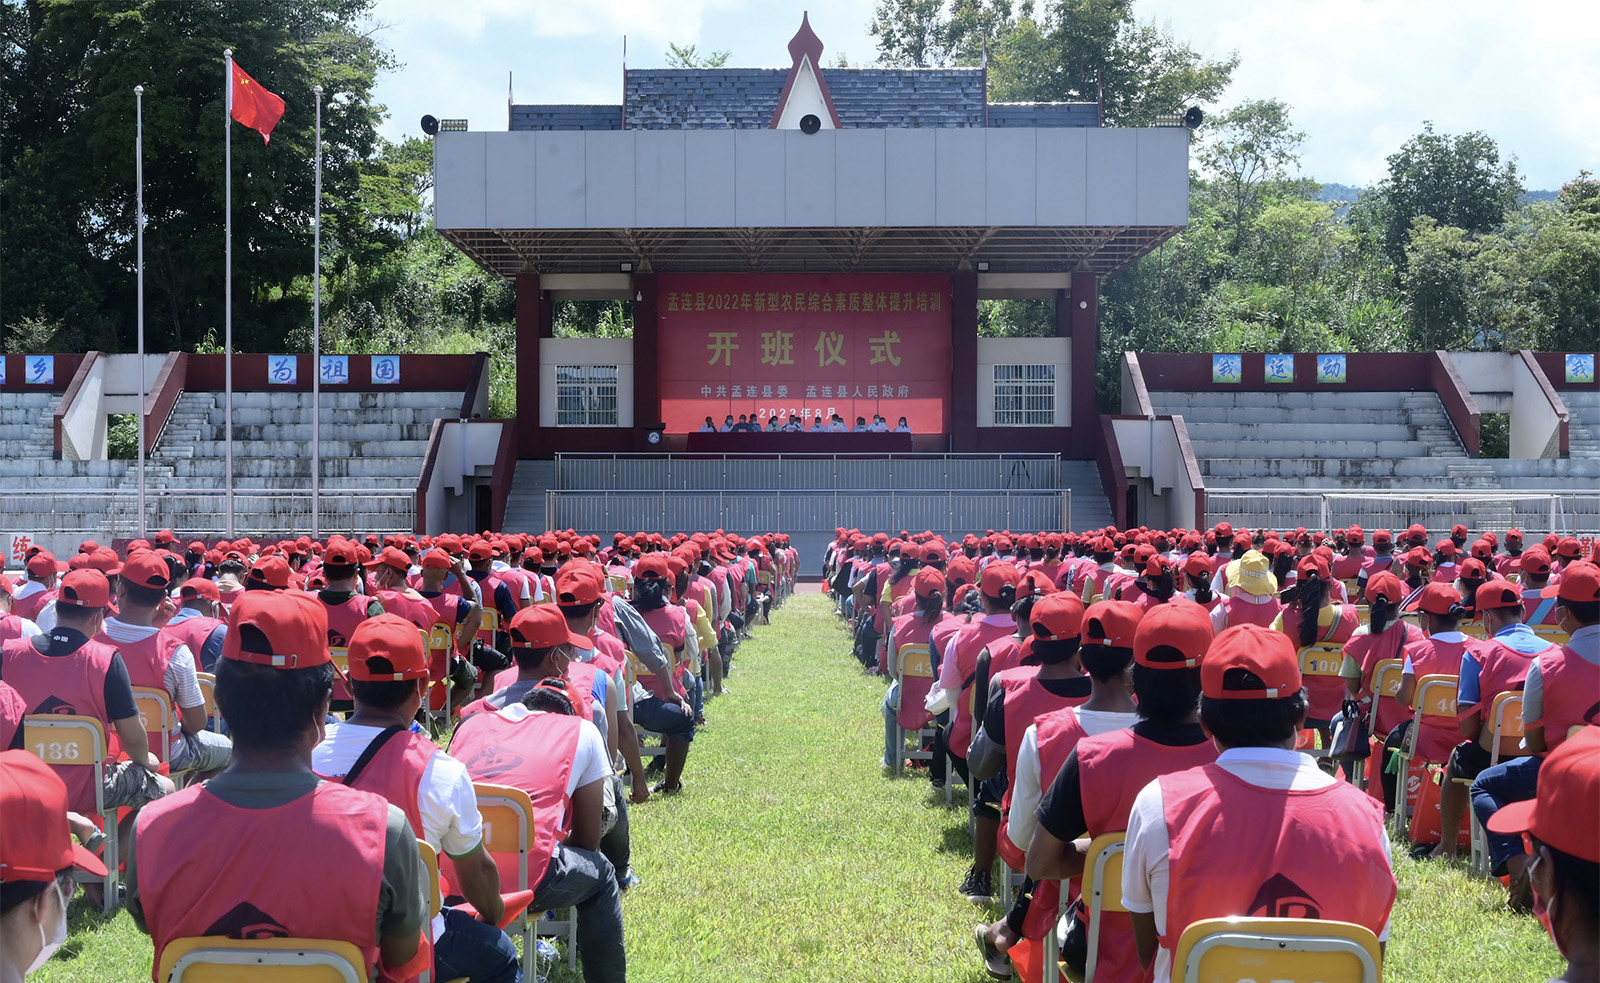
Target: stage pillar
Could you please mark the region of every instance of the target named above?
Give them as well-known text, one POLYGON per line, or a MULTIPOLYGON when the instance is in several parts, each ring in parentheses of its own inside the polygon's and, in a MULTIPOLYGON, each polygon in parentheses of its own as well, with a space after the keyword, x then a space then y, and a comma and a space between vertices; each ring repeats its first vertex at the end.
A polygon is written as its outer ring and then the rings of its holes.
POLYGON ((977 295, 978 275, 971 272, 958 272, 952 275, 951 334, 950 451, 956 453, 974 453, 982 449, 978 446, 977 423, 978 299, 977 295))
POLYGON ((516 366, 515 387, 517 400, 516 439, 517 457, 523 459, 540 457, 543 453, 540 423, 541 339, 553 335, 553 313, 550 301, 542 295, 539 273, 522 273, 515 277, 516 366))
POLYGON ((1097 319, 1098 309, 1098 276, 1091 272, 1074 272, 1071 276, 1071 291, 1065 299, 1067 310, 1062 312, 1062 299, 1057 301, 1057 333, 1071 333, 1071 432, 1068 450, 1069 456, 1076 459, 1096 458, 1099 432, 1097 390, 1099 343, 1097 319))
POLYGON ((633 313, 634 399, 634 447, 636 451, 657 452, 664 450, 661 446, 648 444, 648 430, 662 422, 659 386, 659 321, 657 307, 657 275, 640 273, 632 278, 635 295, 633 313))

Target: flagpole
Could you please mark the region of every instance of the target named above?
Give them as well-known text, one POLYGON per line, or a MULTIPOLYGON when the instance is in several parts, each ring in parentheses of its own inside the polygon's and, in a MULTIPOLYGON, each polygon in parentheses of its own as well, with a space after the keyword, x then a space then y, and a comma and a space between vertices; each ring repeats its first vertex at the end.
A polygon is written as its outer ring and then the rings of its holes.
POLYGON ((312 505, 311 534, 313 538, 320 538, 320 377, 321 373, 320 332, 320 208, 322 168, 321 111, 322 85, 316 85, 313 90, 315 95, 315 126, 316 138, 315 169, 313 296, 313 409, 312 432, 312 505))
POLYGON ((225 49, 225 89, 224 112, 225 144, 225 323, 224 355, 225 359, 225 525, 227 536, 231 539, 235 532, 234 474, 233 455, 233 372, 231 264, 231 119, 233 104, 233 58, 231 49, 225 49))
POLYGON ((145 359, 144 306, 144 218, 142 186, 142 97, 144 90, 142 85, 133 87, 136 100, 136 271, 137 335, 139 390, 137 414, 138 537, 145 538, 147 534, 146 499, 146 424, 145 405, 147 384, 145 359))

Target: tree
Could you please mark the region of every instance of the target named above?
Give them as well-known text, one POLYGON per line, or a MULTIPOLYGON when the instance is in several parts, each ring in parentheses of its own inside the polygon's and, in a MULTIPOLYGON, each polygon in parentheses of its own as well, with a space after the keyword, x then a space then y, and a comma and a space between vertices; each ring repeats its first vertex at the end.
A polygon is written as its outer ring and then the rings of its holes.
POLYGON ((1237 254, 1249 223, 1261 209, 1269 188, 1286 183, 1290 170, 1298 164, 1300 147, 1305 137, 1304 132, 1292 128, 1289 117, 1289 107, 1278 99, 1247 101, 1211 120, 1205 127, 1196 156, 1203 172, 1212 179, 1212 186, 1224 203, 1231 234, 1231 250, 1237 254))
POLYGON ((1469 340, 1472 303, 1470 265, 1478 252, 1478 243, 1465 229, 1441 224, 1429 216, 1416 218, 1407 247, 1404 285, 1412 350, 1459 349, 1469 340))
POLYGON ((672 68, 688 69, 723 68, 731 55, 730 51, 711 51, 702 55, 697 50, 697 46, 693 44, 682 46, 669 42, 666 55, 667 67, 672 68))

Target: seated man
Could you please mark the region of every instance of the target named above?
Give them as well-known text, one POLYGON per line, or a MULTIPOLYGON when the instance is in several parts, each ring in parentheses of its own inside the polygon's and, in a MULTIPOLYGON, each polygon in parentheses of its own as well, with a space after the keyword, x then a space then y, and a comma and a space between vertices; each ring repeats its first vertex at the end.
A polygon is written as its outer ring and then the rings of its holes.
POLYGON ((447 980, 465 976, 482 983, 505 983, 519 979, 520 966, 515 944, 496 926, 503 910, 498 869, 483 845, 483 831, 472 782, 464 766, 410 727, 427 695, 430 659, 415 625, 400 616, 385 614, 362 622, 349 640, 349 671, 354 710, 346 722, 328 725, 326 735, 313 751, 313 767, 319 775, 380 795, 405 812, 414 832, 450 862, 452 883, 483 920, 452 907, 444 907, 431 926, 434 980, 447 980))
POLYGON ((328 651, 326 607, 313 596, 297 591, 244 592, 233 605, 227 642, 217 666, 216 703, 231 727, 237 752, 227 770, 205 784, 188 788, 141 811, 127 861, 128 909, 138 927, 152 936, 155 966, 172 940, 194 936, 315 938, 347 941, 361 951, 369 977, 377 967, 401 980, 427 967, 417 964, 430 903, 415 835, 403 811, 376 794, 322 781, 312 769, 313 752, 326 727, 334 674, 328 651), (219 858, 236 855, 247 843, 254 863, 219 863, 219 858))
POLYGON ((23 618, 13 613, 13 592, 15 586, 10 579, 0 572, 0 643, 19 637, 30 637, 40 634, 40 628, 31 620, 23 618))
POLYGON ((682 790, 681 776, 694 733, 696 715, 682 673, 687 647, 695 642, 685 608, 670 603, 669 592, 673 583, 670 564, 664 553, 650 553, 636 563, 632 607, 659 641, 660 652, 650 652, 649 656, 660 660, 664 668, 657 669, 637 647, 632 649, 652 672, 636 680, 648 692, 644 699, 635 698, 634 719, 640 727, 663 735, 666 749, 664 777, 652 790, 657 793, 676 794, 682 790))
MULTIPOLYGON (((563 679, 553 679, 530 690, 523 701, 497 710, 469 715, 458 725, 451 744, 451 754, 463 763, 474 780, 523 789, 533 802, 536 825, 526 858, 530 885, 536 885, 532 907, 541 911, 572 906, 577 908, 577 946, 587 983, 611 983, 626 979, 624 932, 618 884, 612 864, 599 852, 604 791, 612 772, 602 736, 589 720, 576 716, 563 679)), ((514 885, 503 867, 502 882, 514 885)), ((509 856, 499 861, 503 865, 518 861, 509 856)))
POLYGON ((1186 926, 1213 917, 1309 917, 1364 925, 1385 941, 1397 890, 1380 806, 1358 789, 1323 772, 1314 758, 1293 749, 1308 712, 1297 652, 1287 635, 1257 626, 1244 624, 1217 635, 1201 662, 1200 722, 1222 753, 1215 763, 1163 775, 1145 786, 1133 802, 1127 829, 1122 888, 1123 904, 1130 911, 1140 964, 1154 969, 1154 983, 1166 983, 1173 977, 1172 954, 1186 926))
POLYGON ((185 581, 179 590, 178 597, 181 603, 178 610, 162 629, 164 633, 175 636, 188 648, 196 661, 197 671, 210 672, 218 659, 226 636, 226 612, 222 610, 220 593, 214 581, 196 578, 185 581))

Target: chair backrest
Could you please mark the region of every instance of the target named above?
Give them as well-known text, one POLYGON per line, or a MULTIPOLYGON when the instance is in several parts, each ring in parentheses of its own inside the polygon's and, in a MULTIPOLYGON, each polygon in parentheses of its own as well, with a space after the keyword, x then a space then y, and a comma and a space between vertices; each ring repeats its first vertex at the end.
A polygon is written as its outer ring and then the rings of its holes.
POLYGON ((1121 890, 1125 840, 1125 833, 1103 834, 1093 839, 1088 848, 1084 864, 1091 907, 1091 914, 1095 910, 1107 912, 1128 912, 1122 901, 1121 890))
POLYGON ((476 801, 482 820, 484 848, 500 863, 502 858, 517 857, 516 870, 507 871, 502 867, 500 871, 502 885, 520 890, 529 889, 528 854, 534 828, 534 812, 531 800, 525 791, 513 787, 474 782, 476 801))
POLYGON ((418 851, 423 863, 426 873, 430 890, 429 909, 430 917, 436 916, 440 913, 442 906, 442 893, 439 874, 439 862, 437 853, 432 846, 422 839, 417 839, 418 851))
POLYGON ((1338 677, 1343 663, 1342 643, 1318 642, 1301 649, 1299 653, 1300 669, 1303 676, 1326 677, 1338 677))
POLYGON ((931 650, 928 644, 915 643, 897 646, 899 666, 898 671, 901 678, 911 677, 931 679, 935 678, 932 666, 931 650))
POLYGON ((495 632, 499 631, 501 618, 498 610, 490 604, 484 606, 481 610, 482 614, 479 627, 479 631, 495 632))
POLYGON ((424 635, 426 646, 430 652, 448 651, 454 647, 454 630, 449 626, 442 623, 435 623, 424 635))
POLYGON ((1269 980, 1287 983, 1377 983, 1381 979, 1382 953, 1377 938, 1369 929, 1352 923, 1311 919, 1263 918, 1216 918, 1192 923, 1183 931, 1174 954, 1172 977, 1173 983, 1235 983, 1242 980, 1269 980))
POLYGON ((172 736, 175 729, 172 705, 169 694, 162 688, 134 686, 132 690, 141 728, 150 736, 150 749, 162 763, 167 760, 172 736))
POLYGON ((215 698, 215 677, 214 673, 197 672, 196 677, 198 686, 200 690, 209 722, 208 729, 221 733, 222 718, 217 709, 215 698))
POLYGON ((77 715, 36 714, 23 716, 22 724, 24 748, 42 759, 46 764, 57 767, 80 766, 101 767, 106 755, 106 738, 103 724, 98 718, 77 715))
POLYGON ((610 592, 625 597, 628 595, 631 586, 631 582, 626 576, 616 575, 608 575, 606 578, 606 589, 610 592))
POLYGON ((1457 716, 1457 695, 1459 680, 1458 676, 1443 674, 1430 674, 1419 679, 1414 697, 1414 703, 1419 724, 1422 717, 1433 716, 1449 717, 1454 720, 1457 716))
POLYGON ((1522 717, 1523 696, 1522 692, 1506 692, 1497 695, 1492 703, 1489 718, 1492 730, 1492 741, 1491 762, 1497 764, 1503 756, 1516 756, 1519 744, 1524 735, 1524 725, 1522 717))
POLYGON ((1570 643, 1570 634, 1555 625, 1535 625, 1530 626, 1536 635, 1554 645, 1564 646, 1570 643))
POLYGON ((348 647, 329 647, 330 659, 341 674, 348 674, 348 647))
POLYGON ((157 978, 172 983, 366 983, 367 973, 362 952, 353 943, 331 940, 275 938, 243 940, 207 936, 172 940, 163 949, 157 978))
POLYGON ((1487 637, 1485 627, 1479 622, 1463 622, 1458 626, 1458 630, 1464 635, 1468 637, 1481 640, 1487 637))

